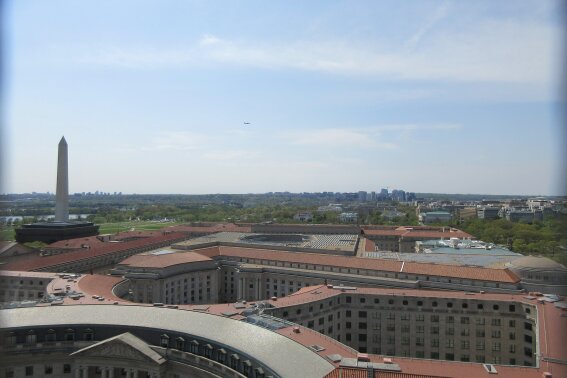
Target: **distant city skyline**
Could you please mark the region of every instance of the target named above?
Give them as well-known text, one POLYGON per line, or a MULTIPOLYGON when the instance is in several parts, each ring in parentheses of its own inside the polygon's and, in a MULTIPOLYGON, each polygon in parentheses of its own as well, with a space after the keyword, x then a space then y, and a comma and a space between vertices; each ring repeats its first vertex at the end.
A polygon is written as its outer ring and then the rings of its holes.
POLYGON ((417 193, 459 193, 535 195, 566 195, 562 108, 565 8, 560 1, 476 1, 364 2, 328 1, 267 3, 258 1, 215 4, 197 1, 76 2, 58 1, 7 2, 4 6, 4 56, 2 177, 1 193, 55 192, 58 141, 64 135, 69 145, 69 192, 177 193, 182 194, 291 192, 351 192, 398 188, 417 193))

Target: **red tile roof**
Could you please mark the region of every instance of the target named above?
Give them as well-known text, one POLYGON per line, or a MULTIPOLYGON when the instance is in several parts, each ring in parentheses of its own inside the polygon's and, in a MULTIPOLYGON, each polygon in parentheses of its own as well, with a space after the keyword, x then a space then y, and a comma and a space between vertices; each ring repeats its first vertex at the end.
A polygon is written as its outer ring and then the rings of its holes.
POLYGON ((3 270, 24 270, 22 271, 45 269, 70 262, 92 258, 105 255, 110 255, 124 251, 139 248, 156 246, 156 248, 163 243, 174 243, 185 239, 186 235, 181 233, 166 233, 168 234, 124 242, 106 242, 89 249, 82 249, 75 251, 48 256, 40 256, 33 254, 23 255, 4 259, 5 263, 2 267, 3 270))
POLYGON ((198 233, 200 234, 205 233, 209 234, 219 232, 251 232, 251 225, 239 225, 231 223, 220 223, 218 224, 203 226, 181 225, 172 226, 165 229, 165 230, 178 232, 193 233, 198 233))
POLYGON ((435 276, 440 276, 508 283, 516 283, 521 280, 513 273, 507 269, 496 269, 447 265, 396 261, 385 259, 370 259, 351 256, 342 256, 297 252, 287 252, 256 248, 250 248, 227 246, 221 246, 200 250, 194 250, 194 252, 206 254, 209 258, 216 255, 223 256, 239 257, 306 264, 317 264, 355 269, 365 269, 383 271, 395 273, 403 272, 404 273, 435 276))
POLYGON ((378 228, 364 227, 362 228, 365 235, 370 236, 391 236, 407 238, 433 239, 457 237, 458 238, 470 238, 472 235, 457 229, 446 227, 438 227, 436 228, 424 226, 423 227, 417 226, 384 228, 382 227, 378 228))

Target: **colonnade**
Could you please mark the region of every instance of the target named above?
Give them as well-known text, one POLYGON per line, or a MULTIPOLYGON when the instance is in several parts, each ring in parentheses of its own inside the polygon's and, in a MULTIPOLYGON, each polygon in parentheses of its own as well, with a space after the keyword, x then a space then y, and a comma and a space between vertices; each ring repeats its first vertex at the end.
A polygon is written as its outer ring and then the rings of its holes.
POLYGON ((98 366, 98 370, 95 366, 78 365, 75 369, 75 378, 115 378, 161 378, 161 374, 156 371, 141 370, 136 368, 128 367, 125 368, 104 366, 98 366), (126 375, 122 375, 124 371, 126 375))

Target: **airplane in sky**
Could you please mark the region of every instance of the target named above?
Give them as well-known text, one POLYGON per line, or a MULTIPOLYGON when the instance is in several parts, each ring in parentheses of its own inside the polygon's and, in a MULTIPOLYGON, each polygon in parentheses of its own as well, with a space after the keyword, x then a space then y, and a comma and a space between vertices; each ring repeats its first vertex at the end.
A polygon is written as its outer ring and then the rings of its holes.
POLYGON ((250 125, 250 122, 244 122, 244 125, 250 125))

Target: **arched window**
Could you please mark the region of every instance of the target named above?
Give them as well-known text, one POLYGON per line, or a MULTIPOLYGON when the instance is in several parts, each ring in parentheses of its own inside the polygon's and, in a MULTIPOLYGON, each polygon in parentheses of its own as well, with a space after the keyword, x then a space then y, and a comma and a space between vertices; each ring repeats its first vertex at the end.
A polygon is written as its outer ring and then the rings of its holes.
POLYGON ((166 348, 170 347, 169 346, 169 336, 166 334, 162 334, 160 338, 160 346, 166 348))
POLYGON ((185 341, 182 337, 178 337, 176 340, 176 349, 181 350, 183 350, 184 349, 185 341))
POLYGON ((65 332, 65 336, 64 340, 67 341, 74 341, 75 339, 75 332, 74 330, 69 328, 65 332))

